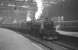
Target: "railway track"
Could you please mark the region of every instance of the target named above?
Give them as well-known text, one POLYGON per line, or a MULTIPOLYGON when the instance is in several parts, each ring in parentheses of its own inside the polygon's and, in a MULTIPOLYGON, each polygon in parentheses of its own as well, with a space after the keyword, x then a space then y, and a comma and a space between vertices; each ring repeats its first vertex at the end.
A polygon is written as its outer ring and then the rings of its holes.
POLYGON ((56 40, 58 41, 51 40, 53 41, 47 41, 36 38, 29 35, 25 36, 32 40, 40 44, 41 44, 46 47, 50 49, 51 50, 78 50, 78 48, 76 48, 63 42, 61 41, 56 40))
MULTIPOLYGON (((65 38, 61 39, 62 37, 64 37, 64 36, 61 35, 60 38, 56 40, 46 41, 46 40, 43 40, 38 37, 34 37, 35 36, 29 35, 29 33, 17 30, 20 29, 19 27, 18 29, 15 28, 15 29, 13 29, 14 27, 12 28, 12 26, 11 27, 7 25, 7 26, 4 27, 3 25, 0 27, 8 29, 18 32, 19 34, 21 34, 32 41, 42 45, 43 46, 49 49, 49 50, 78 50, 78 47, 74 46, 74 44, 71 45, 71 44, 69 44, 69 43, 73 43, 70 41, 69 40, 74 40, 71 38, 65 36, 65 38), (64 40, 64 39, 68 39, 68 40, 64 40), (69 43, 67 43, 68 41, 69 43), (69 38, 69 39, 68 39, 69 38), (59 39, 60 39, 60 40, 59 39)), ((13 25, 14 26, 14 25, 13 25)))

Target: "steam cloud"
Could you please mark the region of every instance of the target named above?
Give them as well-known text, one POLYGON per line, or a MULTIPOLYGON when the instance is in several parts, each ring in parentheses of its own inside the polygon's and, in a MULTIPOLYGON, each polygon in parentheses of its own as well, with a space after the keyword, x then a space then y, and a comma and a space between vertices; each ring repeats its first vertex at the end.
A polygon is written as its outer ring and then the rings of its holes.
POLYGON ((36 20, 39 19, 42 13, 44 8, 43 4, 43 0, 35 0, 35 1, 37 5, 38 10, 35 12, 35 18, 36 20))

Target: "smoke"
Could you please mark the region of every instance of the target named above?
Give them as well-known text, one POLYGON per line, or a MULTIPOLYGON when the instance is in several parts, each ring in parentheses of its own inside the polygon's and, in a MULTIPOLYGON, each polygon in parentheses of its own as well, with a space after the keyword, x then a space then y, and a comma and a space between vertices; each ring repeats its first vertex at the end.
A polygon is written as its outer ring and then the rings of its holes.
POLYGON ((29 11, 28 10, 27 15, 26 21, 31 21, 32 20, 31 17, 31 11, 29 11))
POLYGON ((41 0, 35 0, 35 1, 37 5, 37 11, 35 13, 35 18, 36 20, 40 18, 40 17, 43 12, 44 6, 43 5, 43 1, 41 0))
POLYGON ((60 1, 62 0, 33 0, 36 2, 37 6, 37 11, 35 13, 35 17, 36 21, 38 18, 39 20, 43 12, 44 8, 50 6, 52 4, 56 4, 60 1))

